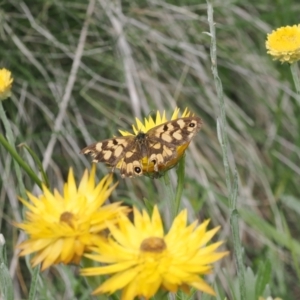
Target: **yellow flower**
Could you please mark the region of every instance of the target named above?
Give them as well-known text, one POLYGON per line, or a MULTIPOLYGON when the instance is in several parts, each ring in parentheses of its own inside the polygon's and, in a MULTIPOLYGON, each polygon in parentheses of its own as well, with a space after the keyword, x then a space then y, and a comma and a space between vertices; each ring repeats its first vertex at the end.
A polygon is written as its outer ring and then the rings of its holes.
POLYGON ((273 56, 273 60, 279 60, 283 63, 284 62, 292 63, 300 59, 300 25, 294 25, 292 26, 281 27, 275 30, 270 34, 268 34, 266 43, 267 53, 273 56))
POLYGON ((168 233, 164 234, 162 221, 157 207, 155 207, 151 218, 144 210, 142 214, 134 207, 134 224, 125 216, 121 217, 117 226, 113 225, 108 225, 111 235, 106 242, 100 240, 97 246, 92 248, 97 254, 86 254, 90 259, 107 264, 103 266, 82 269, 81 274, 87 276, 113 274, 92 293, 94 294, 113 293, 117 290, 122 289, 122 300, 132 300, 137 296, 149 299, 161 288, 175 293, 180 287, 184 292, 188 292, 191 287, 215 296, 214 290, 199 276, 211 273, 212 269, 211 264, 225 256, 229 252, 214 252, 223 242, 206 245, 220 228, 217 228, 207 231, 209 219, 197 227, 197 220, 187 227, 187 211, 183 210, 175 219, 168 233))
POLYGON ((2 69, 0 69, 0 101, 3 100, 4 100, 10 96, 13 79, 11 76, 11 72, 4 68, 2 69))
POLYGON ((100 232, 107 228, 107 221, 116 222, 120 213, 129 211, 126 207, 121 207, 120 202, 102 206, 115 188, 117 183, 111 186, 112 182, 112 175, 107 175, 95 186, 95 165, 93 165, 90 175, 85 171, 78 187, 76 185, 72 169, 69 170, 68 179, 64 186, 64 191, 63 196, 55 189, 53 194, 43 185, 43 194, 38 198, 27 192, 31 204, 20 197, 20 201, 29 209, 26 213, 26 220, 22 223, 14 224, 25 231, 30 238, 17 246, 21 249, 20 256, 36 252, 32 260, 32 265, 35 266, 42 262, 42 270, 43 270, 54 264, 62 263, 67 264, 71 262, 78 263, 84 252, 97 242, 102 239, 100 232))
MULTIPOLYGON (((151 116, 144 119, 144 124, 136 117, 136 125, 132 125, 133 129, 133 133, 126 131, 118 130, 124 136, 137 136, 140 132, 147 133, 151 129, 168 121, 170 121, 166 118, 165 111, 161 114, 157 110, 155 122, 151 116)), ((172 168, 176 165, 183 155, 185 151, 189 145, 189 142, 184 144, 177 147, 176 150, 177 153, 176 156, 165 164, 158 165, 158 172, 163 172, 168 170, 172 168)), ((154 162, 148 162, 148 157, 144 157, 142 160, 143 168, 143 174, 151 176, 151 173, 156 172, 154 169, 154 162)), ((179 108, 175 108, 175 109, 170 120, 175 120, 179 118, 179 108)), ((182 117, 188 117, 192 115, 188 109, 186 108, 181 116, 182 117)), ((123 159, 118 163, 117 168, 121 168, 123 163, 123 159)))

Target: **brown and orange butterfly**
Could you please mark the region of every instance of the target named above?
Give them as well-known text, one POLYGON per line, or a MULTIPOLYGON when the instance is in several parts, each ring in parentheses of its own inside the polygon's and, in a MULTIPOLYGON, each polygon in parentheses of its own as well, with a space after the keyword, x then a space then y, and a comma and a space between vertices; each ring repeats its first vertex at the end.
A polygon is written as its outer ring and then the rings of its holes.
MULTIPOLYGON (((154 127, 146 132, 139 131, 136 135, 122 136, 104 140, 90 145, 80 151, 84 154, 90 154, 93 158, 93 162, 103 162, 112 168, 112 172, 115 168, 119 168, 122 177, 140 176, 144 173, 157 173, 163 169, 167 169, 175 165, 178 161, 178 147, 185 145, 187 146, 195 135, 200 129, 202 125, 202 120, 198 117, 193 116, 191 117, 184 117, 169 121, 154 127)), ((181 155, 185 152, 183 151, 181 155)))

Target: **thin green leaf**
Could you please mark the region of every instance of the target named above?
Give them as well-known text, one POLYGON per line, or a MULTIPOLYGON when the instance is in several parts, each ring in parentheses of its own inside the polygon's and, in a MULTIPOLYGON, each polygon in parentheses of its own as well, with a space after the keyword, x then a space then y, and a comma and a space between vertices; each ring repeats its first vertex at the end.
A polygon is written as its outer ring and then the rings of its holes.
POLYGON ((42 187, 42 181, 38 178, 36 174, 31 168, 22 158, 15 150, 7 141, 1 133, 0 136, 0 145, 1 143, 11 155, 13 158, 20 166, 31 178, 41 189, 42 187))
POLYGON ((271 276, 272 267, 270 262, 268 261, 264 262, 266 263, 261 262, 259 268, 257 275, 255 290, 255 299, 258 299, 259 296, 262 296, 265 289, 268 283, 270 282, 271 276))
POLYGON ((36 163, 38 167, 38 168, 41 173, 43 179, 43 183, 49 188, 49 181, 47 176, 43 168, 43 167, 42 163, 38 157, 32 149, 24 143, 21 144, 17 146, 21 148, 23 148, 24 147, 29 153, 33 159, 36 163))

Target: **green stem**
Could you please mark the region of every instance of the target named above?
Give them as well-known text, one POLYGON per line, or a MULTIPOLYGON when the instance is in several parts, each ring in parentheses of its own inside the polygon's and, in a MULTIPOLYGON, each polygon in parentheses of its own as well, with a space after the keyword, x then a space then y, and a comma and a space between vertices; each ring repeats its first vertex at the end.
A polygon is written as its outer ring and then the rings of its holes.
POLYGON ((290 67, 294 83, 294 85, 295 85, 298 96, 297 100, 300 105, 300 97, 299 99, 300 91, 300 82, 298 73, 298 69, 297 62, 296 62, 292 64, 291 63, 290 67))
POLYGON ((231 208, 230 222, 233 239, 234 250, 237 267, 238 278, 239 280, 240 293, 241 299, 246 299, 245 274, 243 259, 243 253, 239 232, 239 214, 237 209, 236 208, 237 199, 238 191, 238 175, 236 170, 235 169, 234 175, 233 188, 231 196, 229 200, 229 204, 231 208))
POLYGON ((184 185, 185 173, 185 155, 183 155, 181 159, 179 161, 178 167, 176 172, 177 174, 177 184, 175 197, 174 210, 174 215, 173 217, 175 218, 179 212, 180 208, 182 194, 184 185))
POLYGON ((245 277, 245 273, 243 261, 242 246, 239 234, 239 215, 236 207, 238 191, 238 179, 237 172, 235 169, 232 185, 231 179, 231 175, 228 156, 228 140, 226 116, 224 97, 222 85, 221 81, 218 75, 216 47, 216 39, 215 26, 213 18, 213 9, 209 0, 207 0, 208 10, 208 20, 210 28, 211 44, 211 51, 212 71, 219 101, 220 111, 220 119, 217 123, 217 129, 219 141, 221 146, 227 186, 229 198, 230 218, 231 230, 233 238, 235 258, 236 260, 239 284, 240 299, 246 299, 245 277))
POLYGON ((180 208, 183 189, 184 185, 185 173, 185 155, 183 155, 179 161, 178 166, 178 168, 176 172, 177 174, 177 185, 175 193, 174 192, 169 175, 169 171, 166 171, 163 176, 164 183, 165 189, 165 195, 167 202, 168 200, 168 205, 167 205, 170 210, 171 220, 171 224, 179 212, 180 208))
POLYGON ((169 171, 166 171, 163 176, 164 183, 165 189, 165 195, 167 202, 167 206, 170 210, 170 222, 168 222, 167 227, 169 228, 176 215, 176 208, 174 199, 175 197, 174 192, 169 175, 169 171))

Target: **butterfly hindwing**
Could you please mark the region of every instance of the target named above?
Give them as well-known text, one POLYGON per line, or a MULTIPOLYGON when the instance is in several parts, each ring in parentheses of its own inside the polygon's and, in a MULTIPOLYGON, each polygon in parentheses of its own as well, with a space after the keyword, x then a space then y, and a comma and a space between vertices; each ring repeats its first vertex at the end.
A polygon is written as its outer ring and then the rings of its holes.
POLYGON ((157 173, 158 169, 158 166, 164 165, 171 160, 176 157, 177 152, 176 151, 176 147, 172 145, 168 145, 163 142, 160 141, 162 140, 153 139, 149 137, 148 140, 148 154, 147 152, 148 163, 153 163, 154 165, 154 169, 157 173))

